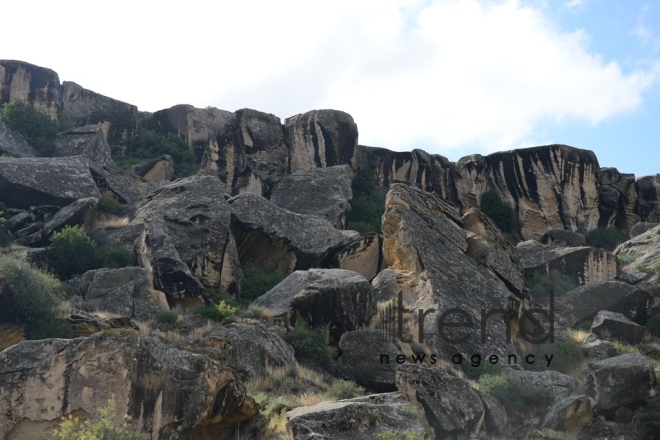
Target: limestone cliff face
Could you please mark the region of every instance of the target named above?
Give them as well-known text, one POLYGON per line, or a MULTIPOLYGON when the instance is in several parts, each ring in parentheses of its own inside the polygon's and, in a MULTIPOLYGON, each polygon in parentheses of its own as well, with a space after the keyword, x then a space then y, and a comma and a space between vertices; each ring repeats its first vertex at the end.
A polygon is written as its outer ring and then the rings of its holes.
POLYGON ((491 190, 497 192, 501 198, 515 208, 523 225, 522 234, 525 239, 538 239, 547 231, 553 229, 564 229, 583 232, 595 229, 598 225, 599 213, 599 193, 600 169, 594 152, 574 148, 563 145, 551 145, 496 153, 487 156, 475 155, 464 157, 457 162, 454 168, 454 182, 458 200, 463 210, 477 206, 483 193, 491 190))
POLYGON ((647 176, 639 178, 635 183, 635 188, 638 195, 638 211, 641 217, 641 221, 655 223, 660 223, 660 174, 656 174, 655 176, 647 176))
POLYGON ((26 101, 32 104, 38 109, 48 114, 53 118, 57 117, 61 107, 61 84, 57 73, 52 70, 20 61, 10 60, 0 60, 0 104, 18 101, 26 101))
POLYGON ((615 227, 621 229, 630 230, 634 225, 640 221, 640 216, 637 210, 638 198, 634 174, 622 174, 615 168, 601 168, 599 212, 600 214, 599 227, 615 227))

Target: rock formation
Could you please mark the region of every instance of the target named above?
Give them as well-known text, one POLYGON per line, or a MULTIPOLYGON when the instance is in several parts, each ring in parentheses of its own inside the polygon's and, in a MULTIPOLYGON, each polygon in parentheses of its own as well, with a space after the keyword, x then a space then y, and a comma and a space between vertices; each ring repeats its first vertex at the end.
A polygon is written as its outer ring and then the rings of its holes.
POLYGON ((591 328, 591 332, 595 334, 601 339, 611 341, 616 340, 625 342, 632 345, 636 345, 641 342, 646 333, 645 327, 637 324, 628 319, 622 314, 603 310, 598 313, 594 319, 591 328))
POLYGON ((334 259, 334 264, 342 269, 353 271, 359 273, 370 281, 374 279, 384 266, 382 254, 382 235, 372 232, 350 244, 337 253, 334 259))

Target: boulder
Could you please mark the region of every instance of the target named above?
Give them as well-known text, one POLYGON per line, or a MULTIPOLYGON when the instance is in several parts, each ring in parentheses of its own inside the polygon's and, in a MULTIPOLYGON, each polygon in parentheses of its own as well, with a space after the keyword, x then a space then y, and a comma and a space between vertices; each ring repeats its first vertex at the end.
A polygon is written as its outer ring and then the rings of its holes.
POLYGON ((104 130, 99 124, 79 127, 75 127, 58 134, 54 142, 55 146, 53 156, 61 157, 70 156, 82 156, 91 159, 100 164, 105 164, 112 161, 110 147, 106 139, 104 130))
POLYGON ((351 188, 352 174, 351 168, 347 165, 339 165, 331 167, 301 170, 284 177, 273 187, 270 198, 271 203, 281 208, 300 214, 319 217, 326 220, 338 229, 345 229, 346 225, 347 215, 351 208, 350 203, 353 197, 351 188))
POLYGON ((572 278, 577 285, 582 285, 616 278, 620 272, 620 265, 614 255, 609 252, 599 248, 587 247, 567 247, 543 245, 535 241, 531 240, 517 244, 516 251, 523 267, 525 278, 529 279, 539 276, 544 276, 551 271, 555 271, 572 278))
MULTIPOLYGON (((550 391, 553 395, 556 402, 567 397, 571 394, 578 388, 579 384, 578 380, 559 372, 550 370, 539 372, 514 369, 510 369, 510 374, 526 389, 542 388, 550 391)), ((536 361, 541 362, 538 358, 536 361)))
POLYGON ((134 267, 117 269, 110 269, 104 268, 87 272, 82 276, 77 288, 83 300, 83 305, 87 308, 110 313, 123 317, 134 318, 140 321, 148 321, 155 318, 156 313, 170 309, 164 293, 151 289, 151 284, 148 278, 148 274, 145 269, 134 267))
POLYGON ((245 388, 232 370, 205 356, 171 348, 148 336, 140 335, 130 330, 115 330, 73 340, 53 339, 22 342, 0 353, 0 438, 30 438, 35 440, 50 438, 51 431, 42 436, 35 434, 73 412, 79 416, 97 418, 100 410, 114 397, 117 413, 114 423, 121 424, 125 413, 131 417, 131 425, 147 438, 176 439, 185 434, 214 431, 218 434, 223 428, 240 422, 258 413, 257 405, 247 396, 245 388))
POLYGON ((574 232, 563 230, 550 230, 543 235, 540 240, 542 244, 550 245, 572 247, 580 247, 585 246, 586 240, 584 235, 574 232))
POLYGON ((84 159, 80 157, 52 158, 12 158, 0 157, 0 202, 12 207, 26 209, 32 206, 51 205, 62 207, 70 204, 79 199, 88 198, 100 199, 100 193, 95 183, 84 159))
POLYGON ((296 115, 286 119, 285 124, 285 141, 289 148, 289 160, 290 172, 320 167, 346 164, 351 165, 357 160, 357 143, 358 133, 357 126, 349 114, 334 110, 314 110, 303 114, 296 115))
POLYGON ((658 277, 654 275, 650 269, 660 264, 660 225, 659 225, 619 245, 614 253, 626 262, 620 279, 637 285, 640 287, 652 286, 658 283, 658 277))
POLYGON ((502 233, 491 219, 476 208, 471 208, 462 217, 463 227, 467 232, 466 237, 468 246, 466 254, 485 266, 493 272, 509 289, 521 296, 524 286, 524 279, 521 264, 514 247, 502 234, 502 233))
POLYGON ((117 171, 116 166, 109 164, 102 165, 92 160, 88 160, 89 169, 98 186, 104 193, 108 192, 121 203, 129 204, 143 200, 143 191, 134 179, 122 173, 117 171))
POLYGON ((388 392, 396 390, 395 374, 398 363, 396 359, 401 353, 393 343, 385 340, 381 332, 371 329, 365 329, 345 332, 339 341, 341 375, 369 389, 381 392, 388 392))
POLYGON ((620 313, 639 324, 645 324, 647 317, 647 310, 653 298, 645 291, 620 281, 614 280, 609 280, 581 286, 556 299, 556 313, 563 318, 568 326, 573 327, 580 323, 592 321, 601 310, 620 313))
POLYGON ((350 244, 337 253, 334 259, 334 264, 339 268, 356 272, 360 274, 370 281, 374 279, 379 272, 383 269, 382 244, 382 235, 372 232, 350 244))
POLYGON ((396 374, 397 387, 402 396, 416 408, 421 416, 421 421, 427 433, 431 438, 442 439, 460 439, 477 437, 481 431, 485 431, 485 422, 487 409, 482 400, 482 393, 472 388, 466 380, 447 374, 435 368, 430 368, 409 364, 398 366, 396 374))
POLYGON ((612 413, 621 406, 636 405, 646 400, 654 394, 656 383, 656 378, 654 368, 646 358, 640 353, 631 353, 617 356, 589 364, 589 368, 586 378, 585 390, 587 395, 596 401, 598 413, 612 413))
POLYGON ((77 311, 70 314, 67 321, 75 337, 87 337, 99 332, 114 329, 129 329, 138 330, 138 327, 127 317, 112 318, 104 319, 96 315, 81 311, 77 311))
POLYGON ((296 271, 266 293, 255 300, 252 304, 271 310, 275 318, 282 319, 289 325, 294 325, 298 317, 307 321, 313 326, 331 324, 330 333, 332 338, 336 343, 343 333, 365 327, 376 312, 376 304, 373 299, 371 286, 367 280, 357 273, 339 269, 312 269, 305 271, 296 271))
POLYGON ((10 130, 5 123, 0 122, 0 154, 11 157, 33 157, 37 155, 32 148, 20 133, 10 130))
POLYGON ((592 323, 591 332, 595 334, 601 339, 610 341, 615 340, 620 340, 632 345, 638 345, 646 333, 645 327, 639 325, 628 319, 622 314, 603 310, 598 312, 592 323))
POLYGON ((391 269, 385 268, 372 280, 373 293, 376 303, 388 302, 397 298, 399 291, 402 291, 404 280, 399 278, 399 271, 391 269))
POLYGON ((324 402, 312 405, 303 406, 287 412, 288 421, 286 426, 289 438, 296 440, 308 440, 335 439, 346 438, 347 432, 351 433, 350 438, 356 440, 370 440, 380 433, 391 431, 399 433, 410 432, 419 435, 424 434, 424 429, 417 418, 402 414, 403 409, 410 405, 396 393, 385 393, 332 402, 324 402))
POLYGON ((77 200, 61 209, 48 221, 44 224, 42 232, 44 238, 49 238, 55 233, 67 226, 81 226, 87 233, 91 230, 96 221, 97 213, 98 199, 94 198, 87 198, 77 200))
POLYGON ((660 174, 656 174, 655 176, 644 176, 636 180, 635 186, 638 196, 638 209, 640 216, 640 221, 645 222, 660 223, 660 174))
POLYGON ((563 399, 554 405, 548 412, 541 423, 540 429, 549 429, 560 432, 579 433, 582 429, 591 425, 593 417, 593 409, 591 399, 584 395, 578 395, 563 399))
POLYGON ((631 238, 637 237, 637 236, 642 234, 658 226, 658 223, 657 223, 640 222, 636 224, 631 228, 630 233, 631 238))
POLYGON ((612 342, 603 340, 594 340, 596 341, 586 342, 581 345, 581 347, 586 356, 592 359, 600 360, 609 358, 617 355, 616 351, 613 346, 612 342))
POLYGON ((139 234, 135 244, 140 266, 146 268, 153 279, 154 288, 164 291, 170 300, 200 296, 205 288, 217 288, 235 295, 239 294, 243 277, 234 240, 230 230, 230 210, 224 198, 224 187, 217 177, 209 176, 192 176, 170 183, 151 193, 137 206, 134 216, 126 230, 116 234, 125 236, 127 241, 139 234))
POLYGON ((599 204, 599 226, 604 228, 611 227, 623 230, 630 230, 640 219, 637 207, 638 201, 638 197, 634 174, 622 174, 615 168, 601 168, 600 177, 599 204))
POLYGON ((352 231, 338 231, 329 222, 315 216, 297 214, 277 206, 257 194, 245 193, 228 200, 232 215, 232 232, 236 240, 241 263, 250 262, 266 267, 273 266, 278 270, 287 274, 297 270, 321 266, 324 261, 333 257, 335 253, 359 237, 359 233, 352 231))
POLYGON ((142 178, 148 182, 158 182, 171 181, 175 170, 173 161, 170 155, 165 155, 145 161, 133 166, 132 170, 134 174, 142 178))
POLYGON ((23 211, 10 217, 5 221, 4 228, 7 232, 15 233, 20 230, 24 228, 36 220, 36 216, 29 212, 23 211))

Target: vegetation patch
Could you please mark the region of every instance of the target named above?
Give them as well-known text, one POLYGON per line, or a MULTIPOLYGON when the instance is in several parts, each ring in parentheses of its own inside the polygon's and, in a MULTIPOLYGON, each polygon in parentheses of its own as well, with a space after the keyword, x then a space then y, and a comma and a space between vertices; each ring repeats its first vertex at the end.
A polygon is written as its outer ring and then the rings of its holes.
POLYGON ((659 315, 652 317, 647 323, 646 327, 649 332, 652 336, 659 337, 660 337, 660 315, 659 315))
POLYGON ((385 207, 385 199, 380 188, 375 174, 372 170, 366 169, 360 169, 355 176, 352 183, 353 198, 351 204, 351 210, 348 215, 348 229, 354 230, 364 235, 370 232, 381 232, 381 218, 384 213, 385 207))
POLYGON ((349 380, 337 379, 328 390, 325 395, 330 399, 337 400, 349 399, 360 396, 365 394, 365 390, 363 387, 359 386, 354 382, 349 380))
POLYGON ((329 365, 330 360, 329 341, 329 325, 325 325, 314 328, 310 328, 306 321, 298 318, 295 328, 285 334, 283 339, 291 345, 294 349, 296 357, 300 361, 323 366, 329 365))
POLYGON ((70 416, 61 423, 56 439, 61 440, 144 440, 129 424, 131 418, 127 415, 124 416, 124 423, 120 426, 113 425, 117 414, 115 401, 113 396, 107 405, 99 410, 100 416, 98 420, 94 422, 90 420, 82 420, 70 416))
POLYGON ((176 179, 191 176, 197 174, 198 168, 195 164, 195 156, 189 149, 183 139, 176 135, 171 133, 164 135, 159 134, 153 131, 143 130, 134 141, 129 149, 131 152, 127 157, 117 163, 123 169, 127 171, 133 166, 145 161, 151 159, 164 155, 170 155, 173 161, 175 170, 172 178, 176 179))
POLYGON ((556 271, 550 271, 546 276, 538 275, 530 279, 527 283, 533 298, 536 299, 549 298, 550 293, 554 291, 555 298, 561 296, 577 287, 577 285, 573 278, 562 274, 556 271))
POLYGON ((641 435, 639 438, 650 439, 655 439, 660 438, 660 397, 655 397, 648 400, 646 405, 640 408, 635 412, 634 421, 641 435))
POLYGON ((499 374, 485 374, 480 377, 478 383, 480 389, 487 392, 495 397, 508 409, 518 412, 538 412, 543 411, 553 402, 554 398, 550 391, 540 387, 529 389, 525 389, 509 372, 503 372, 499 374))
POLYGON ((516 234, 520 227, 520 222, 517 214, 512 207, 503 201, 497 192, 493 191, 488 191, 481 195, 480 204, 480 211, 492 219, 499 229, 503 232, 511 234, 516 234))
POLYGON ((57 134, 74 126, 72 119, 64 116, 60 117, 60 122, 51 119, 50 116, 38 110, 32 105, 22 101, 17 101, 12 103, 6 103, 0 116, 0 120, 6 124, 9 128, 21 134, 40 156, 47 156, 51 155, 54 149, 54 141, 57 134))
POLYGON ((116 216, 120 214, 126 206, 110 195, 105 193, 101 198, 98 204, 98 210, 99 214, 112 215, 116 216))
POLYGON ((585 361, 585 356, 579 344, 572 339, 565 341, 555 341, 552 343, 548 343, 536 345, 528 354, 535 355, 536 362, 527 366, 527 369, 533 371, 544 371, 548 369, 554 370, 569 375, 581 369, 585 361), (552 359, 550 368, 546 367, 547 362, 545 362, 546 356, 552 359))
POLYGON ((604 249, 612 252, 618 245, 630 239, 628 232, 619 230, 615 228, 597 228, 589 233, 586 238, 586 244, 590 246, 604 249))
POLYGON ((236 314, 237 308, 230 305, 224 300, 222 300, 215 306, 209 306, 197 308, 195 312, 203 318, 211 320, 218 322, 221 322, 228 318, 232 317, 236 314))
POLYGON ((242 285, 241 296, 244 300, 252 301, 258 298, 265 293, 270 290, 286 278, 285 274, 277 269, 275 265, 270 265, 265 267, 261 267, 255 264, 249 263, 245 265, 244 272, 245 279, 242 285))

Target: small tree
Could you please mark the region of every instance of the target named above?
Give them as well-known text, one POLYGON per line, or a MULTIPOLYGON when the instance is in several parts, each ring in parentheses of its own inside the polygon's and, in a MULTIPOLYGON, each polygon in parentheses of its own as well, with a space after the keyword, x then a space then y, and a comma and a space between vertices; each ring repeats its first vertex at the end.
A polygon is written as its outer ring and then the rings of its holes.
POLYGON ((380 189, 378 183, 375 173, 368 169, 360 169, 355 176, 352 183, 353 199, 351 203, 351 210, 348 215, 348 228, 359 232, 363 235, 370 232, 381 232, 381 218, 384 212, 385 201, 380 189))
POLYGON ((54 234, 52 242, 47 251, 48 264, 54 269, 61 278, 69 278, 75 274, 80 274, 97 267, 96 250, 92 240, 83 229, 77 226, 65 226, 61 231, 54 234))
POLYGON ((519 220, 515 211, 506 203, 502 200, 497 192, 493 191, 488 191, 481 196, 480 205, 480 210, 493 220, 493 221, 501 231, 509 233, 516 233, 519 228, 519 220))
POLYGON ((115 426, 114 421, 117 413, 115 401, 113 396, 105 407, 99 410, 100 414, 99 419, 95 422, 88 420, 82 421, 78 418, 74 418, 70 416, 63 421, 60 426, 60 430, 57 436, 57 440, 144 440, 129 424, 130 420, 129 416, 124 416, 124 423, 120 426, 115 426))

